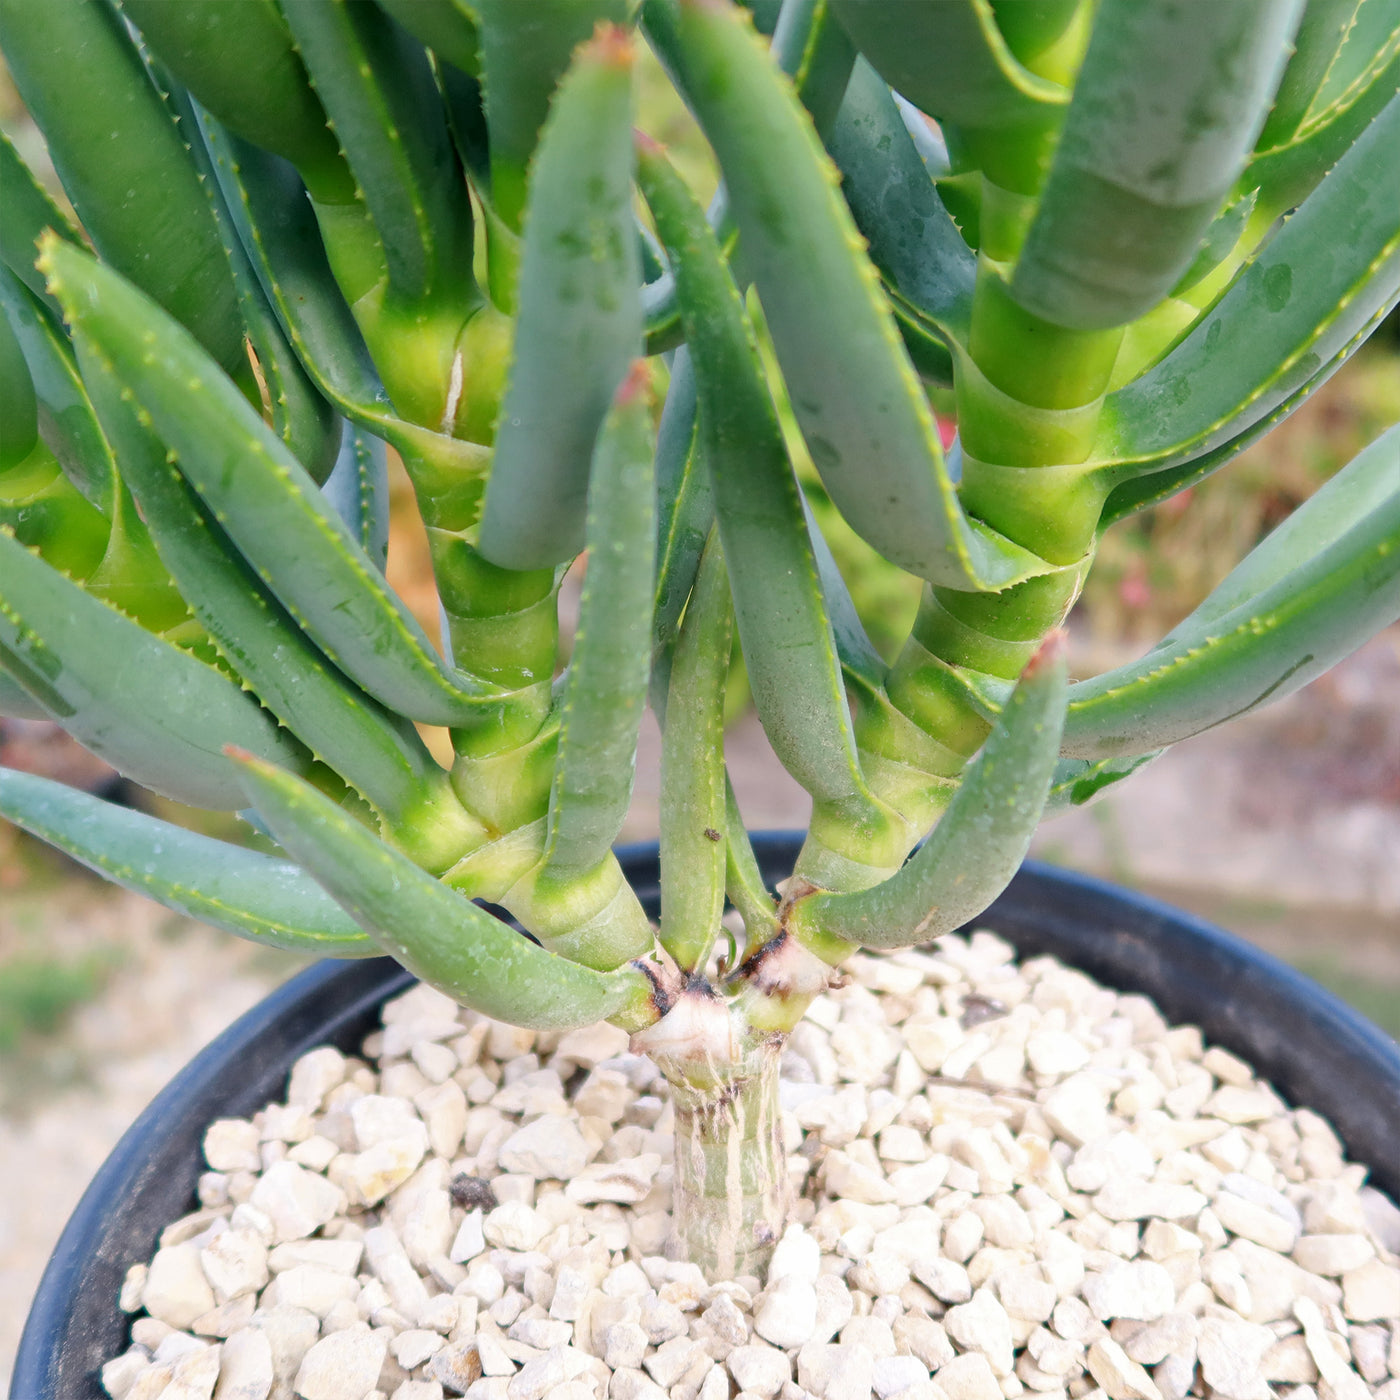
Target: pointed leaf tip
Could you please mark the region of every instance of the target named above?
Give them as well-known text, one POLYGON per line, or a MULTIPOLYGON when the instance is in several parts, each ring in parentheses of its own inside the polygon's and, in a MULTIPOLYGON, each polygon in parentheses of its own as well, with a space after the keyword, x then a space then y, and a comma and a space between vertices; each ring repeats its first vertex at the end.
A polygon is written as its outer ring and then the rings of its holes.
POLYGON ((1030 678, 1063 661, 1066 656, 1068 644, 1068 633, 1063 627, 1054 629, 1048 633, 1023 670, 1023 678, 1030 678))
POLYGON ((640 398, 645 398, 649 393, 652 382, 652 374, 649 364, 645 359, 640 358, 633 361, 614 397, 614 406, 620 408, 628 406, 640 398))
POLYGON ((621 69, 631 68, 635 58, 635 48, 631 33, 623 27, 607 20, 598 22, 593 37, 585 44, 583 56, 601 64, 621 69))

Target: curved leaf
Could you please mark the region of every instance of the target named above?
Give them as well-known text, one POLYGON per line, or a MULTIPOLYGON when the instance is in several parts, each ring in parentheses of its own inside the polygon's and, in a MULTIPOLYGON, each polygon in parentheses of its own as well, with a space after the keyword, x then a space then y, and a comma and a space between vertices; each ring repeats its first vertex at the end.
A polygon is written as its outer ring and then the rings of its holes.
POLYGON ((0 768, 0 815, 126 889, 148 897, 173 910, 258 943, 314 957, 354 958, 379 955, 380 949, 309 876, 292 863, 201 835, 33 774, 0 768))
POLYGON ((1257 254, 1223 297, 1174 350, 1138 380, 1108 397, 1092 459, 1110 464, 1117 478, 1157 471, 1206 453, 1263 418, 1309 380, 1400 293, 1400 97, 1395 98, 1355 145, 1257 254))
POLYGON ((1203 235, 1240 173, 1264 122, 1304 0, 1235 0, 1217 5, 1143 6, 1139 0, 1101 0, 1059 144, 1010 284, 1013 297, 1028 311, 1059 326, 1088 330, 1121 326, 1152 309, 1183 275, 1203 235))
POLYGON ((629 968, 603 974, 552 954, 441 883, 384 844, 305 783, 271 765, 243 756, 238 763, 248 796, 281 843, 381 945, 414 974, 483 1015, 524 1027, 561 1030, 612 1017, 630 1030, 646 1022, 652 983, 643 973, 629 968))
POLYGON ((79 375, 71 343, 56 319, 8 267, 0 266, 0 315, 7 317, 22 350, 37 396, 39 432, 59 462, 67 479, 100 511, 111 516, 118 484, 116 462, 79 375))
POLYGON ((525 206, 527 172, 555 92, 577 46, 591 37, 600 21, 623 26, 628 21, 628 0, 532 0, 524 6, 515 0, 473 0, 479 32, 480 62, 489 134, 492 202, 508 226, 519 231, 525 206))
POLYGON ((725 839, 726 809, 723 745, 725 684, 729 668, 733 614, 727 574, 717 533, 712 529, 680 632, 671 673, 662 746, 660 788, 661 912, 659 941, 686 974, 703 967, 716 936, 724 904, 727 843, 725 839))
POLYGON ((1109 788, 1129 777, 1161 756, 1167 750, 1158 749, 1144 754, 1095 761, 1080 759, 1063 759, 1056 765, 1042 816, 1045 820, 1076 807, 1088 805, 1109 788))
POLYGON ((466 686, 446 670, 423 633, 297 461, 187 334, 137 291, 80 251, 50 242, 45 257, 51 285, 76 328, 99 350, 150 417, 156 433, 178 457, 181 472, 214 512, 230 539, 334 664, 386 706, 421 722, 447 724, 469 715, 484 693, 478 685, 466 686))
POLYGON ((40 301, 57 315, 57 305, 48 297, 43 278, 35 266, 38 239, 47 228, 70 242, 81 245, 81 237, 68 219, 57 207, 19 156, 8 137, 0 132, 0 186, 6 193, 0 203, 0 258, 40 301))
POLYGON ((744 269, 756 284, 798 421, 828 494, 854 529, 886 558, 921 577, 958 587, 1003 587, 1044 570, 1042 561, 964 515, 946 469, 930 407, 902 345, 874 271, 836 186, 837 178, 798 102, 754 37, 728 9, 649 0, 648 29, 719 156, 740 236, 744 269))
POLYGON ((890 287, 943 336, 967 340, 977 262, 938 195, 892 95, 867 62, 858 61, 826 145, 842 176, 842 192, 875 262, 890 287))
POLYGON ((0 663, 68 732, 126 776, 176 800, 198 807, 233 809, 243 805, 240 787, 222 749, 229 742, 305 770, 309 757, 234 680, 152 634, 61 575, 23 547, 9 534, 0 530, 0 663))
POLYGON ((651 636, 651 599, 654 579, 655 517, 652 434, 645 362, 639 361, 618 393, 600 433, 594 454, 588 500, 587 541, 589 550, 572 657, 564 688, 560 738, 549 807, 549 832, 543 867, 546 879, 564 881, 593 870, 609 856, 631 799, 640 721, 645 703, 651 636))
POLYGON ((750 324, 714 237, 696 202, 657 146, 645 145, 639 150, 638 179, 673 263, 698 394, 701 442, 710 474, 740 636, 758 711, 775 752, 794 777, 821 802, 870 802, 858 766, 842 681, 798 485, 790 464, 750 324))
POLYGON ((243 331, 230 274, 199 179, 173 119, 113 6, 76 0, 34 5, 27 0, 0 2, 0 44, 19 93, 42 132, 63 185, 100 254, 186 326, 222 366, 235 371, 243 362, 243 331))
POLYGON ((383 574, 387 563, 390 503, 386 453, 382 441, 355 428, 347 426, 334 467, 322 487, 323 493, 360 547, 383 574))
POLYGON ((819 892, 800 900, 791 916, 797 925, 871 947, 894 948, 925 941, 952 931, 982 911, 1004 889, 1023 860, 1045 804, 1057 760, 1065 708, 1066 670, 1062 635, 1054 633, 1025 670, 979 756, 974 760, 933 833, 898 872, 873 888, 842 894, 819 892))
POLYGON ((476 288, 472 276, 472 221, 470 207, 426 53, 420 45, 377 6, 348 0, 292 0, 283 6, 285 17, 380 237, 386 260, 390 292, 416 302, 437 296, 469 301, 476 288))
POLYGON ((293 162, 321 199, 351 199, 354 185, 281 13, 273 0, 240 0, 236 3, 173 3, 169 0, 122 0, 121 11, 135 23, 158 58, 202 105, 246 139, 293 162))
POLYGON ((1138 753, 1178 741, 1302 687, 1400 615, 1400 490, 1394 483, 1395 434, 1390 434, 1368 465, 1380 464, 1380 478, 1350 477, 1271 548, 1269 539, 1224 582, 1219 601, 1210 599, 1141 660, 1072 686, 1064 743, 1066 755, 1093 759, 1138 753))
POLYGON ((570 560, 583 546, 589 463, 602 420, 628 366, 641 349, 640 263, 632 216, 631 44, 622 32, 612 28, 583 48, 556 98, 531 173, 530 213, 524 237, 513 357, 482 514, 480 549, 490 562, 516 569, 549 567, 570 560))
POLYGON ((985 0, 834 0, 837 12, 860 50, 888 84, 929 114, 969 127, 998 129, 1030 125, 1050 125, 1059 119, 1069 96, 1060 85, 1035 75, 1019 63, 1000 31, 992 5, 985 0))

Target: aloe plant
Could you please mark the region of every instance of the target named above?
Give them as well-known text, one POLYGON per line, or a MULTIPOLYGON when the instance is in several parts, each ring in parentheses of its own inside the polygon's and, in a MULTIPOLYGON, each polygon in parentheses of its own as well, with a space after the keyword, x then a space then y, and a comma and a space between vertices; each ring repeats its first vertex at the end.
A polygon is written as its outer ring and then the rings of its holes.
POLYGON ((0 712, 50 717, 138 784, 195 807, 241 810, 283 853, 238 848, 17 771, 0 774, 0 813, 127 887, 256 941, 344 958, 385 952, 478 1012, 540 1029, 612 1019, 655 1059, 675 1091, 677 1238, 713 1274, 760 1272, 786 1210, 775 1070, 784 1037, 854 949, 904 947, 957 928, 1006 886, 1042 816, 1093 797, 1179 740, 1301 686, 1400 614, 1400 430, 1385 434, 1262 543, 1194 614, 1136 663, 1069 685, 1059 631, 1108 524, 1200 481, 1287 415, 1347 359, 1400 293, 1400 4, 1390 0, 1252 0, 1179 7, 1124 0, 790 0, 745 11, 724 0, 338 0, 0 0, 0 42, 82 231, 2 145, 0 359, 6 426, 0 469, 0 712), (779 759, 813 797, 812 829, 780 898, 763 886, 724 767, 723 692, 736 627, 759 715, 779 759), (917 623, 891 666, 872 647, 800 488, 793 458, 805 453, 846 522, 887 560, 925 581, 917 623), (629 803, 640 717, 648 701, 663 725, 660 924, 654 929, 610 850, 629 803), (386 448, 403 459, 430 542, 444 625, 439 652, 385 582, 386 448), (634 130, 633 65, 649 44, 712 147, 724 182, 707 212, 656 142, 634 130), (588 563, 571 663, 556 680, 559 583, 581 552, 588 563), (928 386, 955 390, 961 440, 944 454, 928 386), (418 724, 448 727, 455 759, 444 770, 419 737, 418 724))

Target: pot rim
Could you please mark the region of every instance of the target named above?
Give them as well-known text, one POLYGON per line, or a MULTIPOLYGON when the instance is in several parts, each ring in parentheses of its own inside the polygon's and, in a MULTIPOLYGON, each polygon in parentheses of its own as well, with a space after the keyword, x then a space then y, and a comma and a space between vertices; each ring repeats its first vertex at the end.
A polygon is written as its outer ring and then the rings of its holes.
MULTIPOLYGON (((1150 996, 1170 1022, 1199 1024, 1207 1040, 1242 1056, 1293 1104, 1318 1105, 1354 1159, 1371 1163, 1371 1181, 1394 1197, 1400 1194, 1400 1045, 1339 998, 1273 955, 1192 914, 1097 878, 1028 859, 1003 894, 968 926, 989 926, 1016 946, 1020 959, 1049 952, 1119 991, 1139 991, 1150 996), (1371 1096, 1356 1093, 1369 1079, 1371 1096)), ((115 1354, 98 1320, 114 1312, 118 1288, 130 1264, 148 1260, 160 1232, 173 1218, 166 1200, 179 1181, 183 1197, 193 1186, 189 1158, 191 1138, 196 1159, 205 1128, 214 1118, 252 1113, 281 1090, 293 1060, 320 1043, 357 1041, 376 1025, 379 1005, 417 980, 388 956, 354 961, 323 960, 284 982, 200 1051, 147 1106, 104 1161, 67 1222, 39 1284, 16 1354, 10 1400, 102 1400, 96 1370, 115 1354)), ((659 897, 658 846, 651 842, 620 846, 616 853, 644 905, 659 897)), ((769 882, 786 876, 805 832, 768 830, 752 836, 760 867, 769 882)))

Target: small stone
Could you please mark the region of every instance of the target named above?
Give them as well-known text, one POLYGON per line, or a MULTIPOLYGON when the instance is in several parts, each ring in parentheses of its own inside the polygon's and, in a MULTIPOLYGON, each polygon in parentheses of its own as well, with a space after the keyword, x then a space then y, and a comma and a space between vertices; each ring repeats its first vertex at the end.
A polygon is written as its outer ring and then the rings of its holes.
POLYGON ((711 1364, 711 1360, 696 1343, 685 1337, 679 1337, 665 1343, 646 1359, 645 1368, 659 1385, 668 1390, 689 1373, 692 1367, 699 1367, 701 1362, 706 1371, 711 1364))
POLYGON ((1374 1247, 1364 1235, 1332 1234, 1302 1235, 1297 1241, 1292 1252, 1293 1261, 1311 1273, 1326 1277, 1337 1277, 1360 1268, 1374 1256, 1374 1247))
POLYGON ((362 1242, 358 1239, 307 1239, 282 1243, 273 1248, 268 1257, 269 1269, 275 1274, 304 1264, 334 1272, 352 1276, 357 1272, 364 1250, 362 1242))
POLYGON ((1394 1320, 1400 1317, 1400 1269, 1384 1264, 1377 1258, 1342 1275, 1343 1305, 1347 1319, 1356 1322, 1394 1320))
POLYGON ((279 1272, 262 1297, 267 1306, 291 1307, 304 1310, 324 1320, 336 1303, 356 1300, 361 1286, 355 1277, 311 1265, 302 1265, 279 1272))
POLYGON ((741 1389, 770 1400, 777 1396, 785 1383, 791 1379, 791 1364, 783 1351, 765 1345, 756 1344, 735 1347, 725 1360, 730 1374, 741 1389))
POLYGON ((298 1369, 293 1389, 304 1400, 348 1400, 352 1396, 364 1397, 368 1391, 374 1389, 387 1354, 389 1334, 385 1329, 360 1331, 352 1328, 332 1333, 316 1342, 307 1352, 298 1369))
POLYGON ((1250 1124, 1259 1122, 1274 1116, 1278 1112, 1279 1104, 1275 1097, 1261 1089, 1225 1084, 1208 1098, 1202 1108, 1203 1116, 1215 1117, 1232 1124, 1250 1124))
POLYGON ((1260 1374, 1266 1381, 1275 1383, 1280 1382, 1296 1384, 1315 1384, 1319 1378, 1319 1372, 1308 1348, 1304 1337, 1299 1333, 1278 1340, 1261 1359, 1260 1374))
POLYGON ((426 1368, 428 1377, 438 1382, 447 1390, 459 1395, 466 1393, 475 1381, 482 1377, 482 1366, 477 1344, 473 1338, 448 1342, 433 1354, 426 1368))
MULTIPOLYGON (((140 1349, 133 1349, 105 1363, 101 1369, 101 1383, 111 1400, 123 1400, 141 1374, 150 1364, 148 1356, 140 1349)), ((271 1378, 269 1373, 268 1384, 270 1389, 271 1378)))
POLYGON ((1052 1314, 1051 1325, 1057 1334, 1066 1340, 1077 1341, 1084 1339, 1094 1327, 1094 1318, 1087 1305, 1079 1297, 1065 1297, 1058 1302, 1052 1314))
POLYGON ((635 1369, 640 1368, 648 1346, 648 1335, 639 1325, 627 1322, 614 1324, 606 1329, 602 1338, 602 1358, 608 1366, 614 1370, 625 1368, 635 1369))
POLYGON ((937 1299, 947 1304, 963 1304, 971 1299, 973 1291, 967 1268, 951 1259, 936 1256, 916 1261, 912 1271, 915 1277, 929 1289, 937 1299))
POLYGON ((750 1339, 746 1320, 736 1304, 727 1294, 721 1293, 702 1313, 693 1330, 694 1337, 716 1361, 723 1361, 734 1347, 745 1344, 750 1339))
POLYGON ((814 1285, 817 1299, 816 1322, 810 1337, 811 1341, 828 1342, 843 1328, 853 1315, 854 1307, 850 1291, 843 1279, 831 1274, 822 1274, 814 1285))
POLYGON ((889 1183, 878 1170, 859 1161, 843 1150, 834 1149, 827 1154, 824 1166, 826 1190, 832 1196, 856 1202, 874 1205, 893 1201, 896 1195, 889 1183))
POLYGON ((912 1165, 897 1168, 889 1173, 887 1180, 897 1205, 905 1208, 923 1204, 931 1199, 945 1180, 950 1166, 950 1160, 945 1154, 935 1154, 924 1160, 912 1165))
POLYGON ((1123 1343, 1126 1354, 1133 1360, 1145 1365, 1156 1365, 1173 1354, 1195 1353, 1199 1332, 1199 1320, 1192 1314, 1179 1312, 1168 1314, 1133 1331, 1123 1343))
POLYGON ((662 1300, 652 1291, 642 1298, 640 1323, 652 1345, 659 1346, 686 1333, 688 1325, 684 1314, 672 1303, 662 1300))
POLYGON ((1236 1400, 1270 1400, 1271 1393, 1261 1372, 1261 1362, 1276 1340, 1270 1328, 1245 1321, 1208 1316, 1200 1320, 1199 1359, 1202 1376, 1213 1391, 1236 1400))
POLYGON ((250 1204, 265 1215, 272 1223, 275 1243, 304 1238, 328 1223, 345 1210, 347 1203, 345 1193, 325 1178, 289 1161, 275 1164, 260 1177, 250 1197, 250 1204))
POLYGON ((1156 1219, 1170 1221, 1193 1218, 1209 1203, 1206 1196, 1187 1184, 1149 1181, 1127 1177, 1110 1177, 1106 1184, 1094 1197, 1094 1208, 1107 1219, 1117 1221, 1156 1219))
POLYGON ((984 1354, 974 1352, 956 1357, 941 1367, 933 1376, 934 1384, 951 1400, 1004 1400, 1001 1385, 984 1354))
POLYGON ((584 1170, 591 1156, 590 1146, 572 1118, 547 1115, 535 1120, 512 1135, 501 1147, 499 1161, 503 1170, 526 1174, 538 1180, 570 1180, 584 1170))
POLYGON ((609 1384, 608 1394, 609 1400, 667 1400, 667 1392, 656 1383, 640 1371, 623 1369, 614 1373, 609 1384))
POLYGON ((785 1277, 796 1277, 814 1285, 820 1273, 821 1250, 816 1240, 798 1223, 787 1227, 775 1248, 769 1265, 768 1278, 770 1285, 785 1277))
POLYGON ((531 1207, 516 1201, 508 1201, 485 1216, 482 1225, 485 1240, 494 1247, 523 1251, 533 1250, 546 1233, 546 1225, 531 1207))
POLYGON ((1281 1254, 1287 1254, 1292 1250, 1298 1238, 1297 1226, 1267 1207, 1228 1191, 1220 1191, 1213 1198, 1212 1207, 1221 1224, 1232 1233, 1281 1254))
POLYGON ((892 1331, 897 1346, 917 1358, 929 1371, 937 1371, 954 1359, 955 1351, 942 1324, 919 1313, 905 1313, 893 1320, 892 1331))
POLYGON ((759 1336, 779 1347, 792 1348, 803 1345, 812 1335, 816 1325, 817 1297, 814 1285, 801 1278, 789 1276, 781 1278, 761 1295, 755 1304, 754 1329, 759 1336))
POLYGON ((570 1379, 568 1354, 571 1349, 561 1345, 552 1348, 542 1354, 531 1359, 510 1379, 507 1391, 508 1400, 543 1400, 554 1393, 570 1379))
POLYGON ((578 1204, 594 1204, 604 1202, 635 1204, 649 1194, 661 1164, 659 1153, 645 1153, 611 1163, 594 1162, 566 1185, 565 1196, 578 1204))
POLYGON ((890 1324, 874 1313, 853 1317, 841 1331, 839 1340, 842 1346, 861 1346, 874 1357, 893 1356, 896 1352, 896 1345, 890 1324))
POLYGON ((1129 1358, 1120 1346, 1109 1337, 1101 1337, 1093 1342, 1088 1351, 1086 1362, 1088 1370, 1110 1400, 1162 1400, 1160 1391, 1143 1367, 1129 1358))
POLYGON ((437 1380, 408 1380, 399 1385, 393 1392, 388 1400, 444 1400, 443 1386, 437 1380))
POLYGON ((1026 1045, 1026 1057, 1032 1069, 1039 1075, 1057 1078, 1079 1071, 1089 1062, 1092 1053, 1078 1038, 1064 1031, 1044 1030, 1029 1036, 1026 1045))
POLYGON ((192 1240, 157 1251, 151 1262, 142 1293, 142 1304, 151 1315, 175 1329, 184 1329, 217 1305, 215 1295, 201 1267, 199 1246, 192 1240))
POLYGON ((450 1079, 446 1082, 422 1091, 416 1095, 414 1101, 428 1132, 431 1151, 448 1161, 455 1156, 462 1141, 468 1110, 465 1094, 461 1086, 450 1079))
POLYGON ((1038 1265, 1000 1270, 994 1278, 998 1296, 1010 1317, 1025 1321, 1044 1322, 1050 1318, 1058 1299, 1055 1287, 1045 1279, 1038 1265))
POLYGON ((798 1355, 797 1372, 798 1385, 824 1400, 870 1400, 874 1378, 874 1358, 861 1346, 814 1343, 803 1347, 798 1355))
POLYGON ((1056 1134, 1075 1147, 1103 1136, 1108 1126, 1108 1095, 1102 1084, 1088 1073, 1079 1073, 1065 1080, 1049 1092, 1041 1106, 1047 1121, 1056 1134))
POLYGON ((262 1166, 259 1149, 260 1135, 256 1127, 249 1121, 240 1119, 223 1119, 214 1121, 206 1131, 203 1143, 205 1159, 211 1169, 221 1172, 260 1171, 262 1166))
POLYGON ((444 1338, 436 1332, 420 1328, 412 1328, 395 1335, 390 1344, 390 1350, 399 1365, 410 1371, 423 1364, 444 1345, 444 1338))
POLYGON ((485 1248, 485 1237, 483 1225, 484 1216, 480 1208, 467 1212, 448 1251, 449 1260, 456 1263, 465 1263, 477 1257, 485 1248))
POLYGON ((326 1096, 344 1080, 347 1068, 346 1058, 332 1046, 321 1046, 298 1058, 291 1071, 287 1097, 287 1103, 301 1106, 313 1111, 319 1110, 326 1096))
POLYGON ((910 1354, 876 1358, 873 1370, 873 1387, 880 1400, 889 1400, 915 1387, 927 1386, 930 1380, 929 1371, 918 1359, 910 1354))
POLYGON ((429 1147, 426 1128, 419 1122, 419 1131, 400 1137, 383 1140, 349 1158, 347 1182, 357 1195, 360 1203, 371 1205, 378 1203, 409 1178, 420 1164, 429 1147))
POLYGON ((171 1381, 161 1393, 161 1400, 211 1400, 220 1369, 220 1347, 210 1346, 184 1354, 174 1361, 171 1381))
POLYGON ((1013 1329, 1008 1313, 988 1287, 977 1289, 968 1303, 950 1308, 943 1318, 943 1324, 949 1336, 964 1349, 985 1355, 997 1376, 1010 1376, 1014 1367, 1013 1329))
POLYGON ((255 1231, 240 1228, 221 1231, 200 1252, 200 1263, 219 1303, 260 1290, 268 1280, 268 1250, 255 1231))
POLYGON ((1120 1318, 1149 1321, 1161 1317, 1171 1310, 1175 1302, 1175 1288, 1170 1275, 1162 1265, 1148 1260, 1134 1260, 1102 1272, 1086 1274, 1082 1289, 1084 1299, 1095 1316, 1103 1321, 1120 1318))

